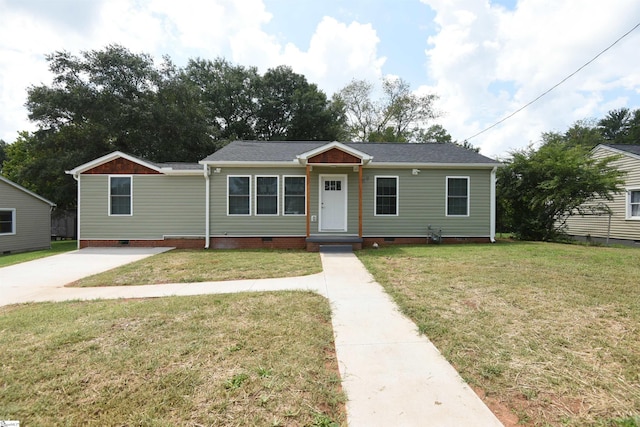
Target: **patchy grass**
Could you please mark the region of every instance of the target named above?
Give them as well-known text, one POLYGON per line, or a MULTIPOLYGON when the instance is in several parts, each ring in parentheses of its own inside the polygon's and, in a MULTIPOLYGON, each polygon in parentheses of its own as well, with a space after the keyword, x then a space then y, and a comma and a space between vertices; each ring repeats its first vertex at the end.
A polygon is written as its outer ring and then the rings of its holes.
POLYGON ((319 254, 294 250, 235 250, 175 250, 156 255, 103 273, 85 278, 72 284, 79 287, 102 286, 140 285, 170 283, 181 283, 283 277, 293 277, 321 272, 322 268, 319 254))
POLYGON ((309 292, 280 292, 112 301, 52 303, 0 307, 0 347, 2 351, 0 366, 0 419, 20 420, 21 425, 125 425, 240 426, 251 425, 274 426, 316 426, 345 425, 344 400, 335 357, 329 305, 326 299, 309 292))
POLYGON ((73 240, 68 240, 66 241, 55 241, 51 242, 51 248, 49 249, 5 255, 0 254, 0 267, 2 267, 15 264, 62 253, 75 250, 77 249, 77 241, 73 240))
POLYGON ((518 242, 489 245, 449 245, 388 248, 358 252, 358 256, 398 303, 402 309, 434 343, 470 384, 484 392, 486 402, 507 407, 520 425, 539 426, 640 426, 640 251, 629 248, 588 247, 575 245, 518 242))

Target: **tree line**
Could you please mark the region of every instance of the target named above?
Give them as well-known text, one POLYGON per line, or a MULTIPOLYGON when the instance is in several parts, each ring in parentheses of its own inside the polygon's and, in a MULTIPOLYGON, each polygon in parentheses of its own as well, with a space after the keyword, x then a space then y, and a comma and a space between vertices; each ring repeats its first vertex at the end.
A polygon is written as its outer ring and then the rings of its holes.
POLYGON ((30 86, 26 105, 30 119, 38 126, 35 132, 21 132, 12 145, 0 140, 0 172, 14 181, 57 203, 62 210, 75 208, 75 183, 64 171, 108 153, 117 150, 155 162, 197 162, 232 140, 300 140, 409 141, 420 137, 422 142, 453 142, 442 126, 428 127, 429 121, 437 116, 433 105, 436 95, 418 96, 411 92, 408 84, 402 79, 384 80, 382 99, 373 99, 373 83, 355 80, 330 98, 314 84, 287 66, 271 68, 261 75, 255 67, 233 64, 224 59, 190 59, 185 67, 178 67, 166 56, 159 65, 146 53, 136 54, 119 45, 111 45, 102 50, 86 51, 77 56, 65 51, 54 52, 46 57, 54 77, 51 85, 30 86))

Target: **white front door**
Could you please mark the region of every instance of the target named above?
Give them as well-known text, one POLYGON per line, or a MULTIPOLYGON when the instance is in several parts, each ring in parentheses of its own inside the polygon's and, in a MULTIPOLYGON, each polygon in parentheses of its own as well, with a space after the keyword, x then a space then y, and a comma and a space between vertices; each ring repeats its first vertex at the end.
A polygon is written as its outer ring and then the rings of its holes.
POLYGON ((330 231, 339 232, 347 231, 347 175, 320 175, 320 231, 330 231))

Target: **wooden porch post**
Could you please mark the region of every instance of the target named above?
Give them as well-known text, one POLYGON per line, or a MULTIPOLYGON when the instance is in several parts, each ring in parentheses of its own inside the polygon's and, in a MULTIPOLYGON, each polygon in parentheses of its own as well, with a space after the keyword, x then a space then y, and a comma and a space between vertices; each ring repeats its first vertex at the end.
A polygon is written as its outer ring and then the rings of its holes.
POLYGON ((310 214, 311 216, 310 209, 310 175, 311 167, 308 163, 306 166, 306 190, 305 188, 306 194, 306 237, 309 238, 310 236, 310 214))
POLYGON ((359 177, 359 192, 358 207, 359 211, 358 218, 359 223, 358 226, 358 237, 362 238, 363 232, 363 175, 363 166, 359 164, 359 171, 358 169, 359 177))

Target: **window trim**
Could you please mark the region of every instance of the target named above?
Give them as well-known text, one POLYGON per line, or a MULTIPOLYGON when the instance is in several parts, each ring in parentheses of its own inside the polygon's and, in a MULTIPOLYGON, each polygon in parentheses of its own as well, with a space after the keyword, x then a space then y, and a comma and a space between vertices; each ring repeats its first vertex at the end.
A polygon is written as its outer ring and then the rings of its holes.
POLYGON ((133 210, 133 175, 122 175, 118 174, 116 175, 109 175, 108 178, 108 216, 113 217, 126 217, 133 216, 134 211, 133 210), (111 182, 112 178, 128 178, 130 183, 130 192, 129 196, 130 208, 130 214, 114 214, 112 211, 112 205, 111 182))
POLYGON ((374 201, 373 212, 374 216, 387 217, 395 217, 399 216, 399 200, 400 194, 399 196, 400 191, 399 186, 399 176, 385 175, 375 175, 374 178, 374 189, 373 187, 374 195, 374 201), (396 185, 396 193, 395 197, 396 199, 395 214, 378 214, 377 211, 378 203, 377 182, 379 178, 391 178, 395 179, 396 185))
MULTIPOLYGON (((456 217, 461 218, 470 216, 470 200, 471 196, 470 185, 470 176, 446 176, 445 183, 445 217, 456 217), (467 183, 466 206, 466 214, 449 214, 449 180, 451 179, 465 179, 467 183)), ((454 196, 460 198, 460 196, 454 196)))
MULTIPOLYGON (((282 216, 306 216, 307 204, 307 177, 304 175, 283 175, 282 186, 282 216), (303 213, 294 214, 286 212, 286 200, 287 196, 286 189, 286 178, 302 178, 304 183, 304 194, 301 196, 304 198, 303 209, 303 213)), ((289 197, 300 197, 299 195, 289 197)))
POLYGON ((11 224, 12 228, 10 232, 5 232, 7 233, 0 232, 0 236, 6 236, 15 235, 16 233, 17 228, 16 223, 16 209, 14 208, 0 208, 0 211, 11 212, 11 224))
POLYGON ((252 182, 251 175, 227 175, 226 190, 227 196, 226 194, 227 208, 227 216, 239 216, 243 217, 250 216, 252 211, 252 202, 251 198, 252 186, 252 182), (245 214, 235 214, 230 213, 230 206, 229 202, 230 194, 229 189, 230 191, 229 183, 231 178, 248 178, 249 189, 248 190, 249 192, 247 196, 249 205, 248 206, 248 212, 245 214))
POLYGON ((631 198, 632 192, 640 192, 640 187, 630 187, 625 189, 625 219, 627 220, 636 221, 640 220, 640 215, 636 216, 632 216, 632 207, 631 198))
MULTIPOLYGON (((280 212, 280 180, 278 175, 254 175, 255 190, 254 194, 255 204, 255 209, 254 216, 279 216, 280 212), (262 214, 264 213, 258 213, 258 178, 276 178, 276 191, 275 195, 276 199, 276 212, 274 213, 262 214)), ((269 195, 268 197, 273 197, 273 195, 269 195)), ((250 189, 249 189, 251 194, 251 187, 250 189)))

